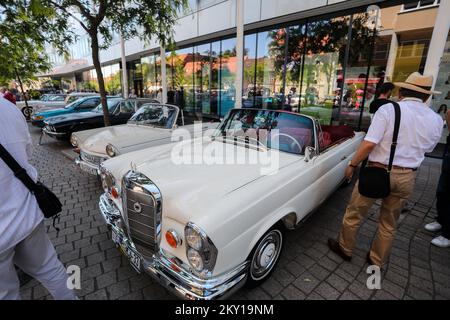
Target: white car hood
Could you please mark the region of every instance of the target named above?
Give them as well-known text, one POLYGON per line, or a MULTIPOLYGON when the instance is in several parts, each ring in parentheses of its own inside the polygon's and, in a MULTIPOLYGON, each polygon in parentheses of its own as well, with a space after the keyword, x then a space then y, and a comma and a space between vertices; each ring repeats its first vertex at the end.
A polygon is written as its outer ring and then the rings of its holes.
POLYGON ((111 144, 119 150, 119 153, 124 153, 124 148, 137 145, 151 141, 170 137, 172 130, 166 129, 153 128, 148 126, 142 126, 127 124, 125 125, 113 126, 96 130, 98 132, 86 132, 87 136, 83 138, 83 132, 77 133, 77 135, 82 141, 80 144, 81 149, 90 152, 98 154, 106 154, 106 145, 111 144))
MULTIPOLYGON (((173 162, 171 156, 172 150, 176 144, 172 143, 125 154, 104 162, 105 167, 112 171, 118 180, 132 168, 131 163, 138 173, 142 173, 156 184, 163 196, 163 215, 183 223, 196 220, 200 216, 210 213, 205 212, 206 208, 211 208, 213 204, 226 199, 227 195, 239 190, 238 189, 264 177, 260 169, 265 168, 269 169, 270 165, 254 164, 177 164, 173 162)), ((299 160, 304 156, 275 151, 260 151, 238 147, 249 156, 264 152, 279 156, 279 167, 281 168, 299 160)), ((229 152, 233 145, 220 142, 206 142, 202 145, 218 144, 225 147, 229 152)), ((191 155, 201 155, 201 152, 192 149, 191 155)))
MULTIPOLYGON (((82 150, 99 155, 106 155, 106 146, 109 144, 113 145, 118 151, 119 155, 138 150, 154 146, 171 142, 172 132, 177 129, 166 129, 140 125, 130 124, 114 126, 104 128, 96 129, 79 132, 75 134, 79 140, 79 146, 82 150)), ((217 128, 218 123, 202 123, 202 129, 204 130, 217 128)), ((180 129, 185 129, 192 133, 194 129, 194 125, 181 126, 180 129)))

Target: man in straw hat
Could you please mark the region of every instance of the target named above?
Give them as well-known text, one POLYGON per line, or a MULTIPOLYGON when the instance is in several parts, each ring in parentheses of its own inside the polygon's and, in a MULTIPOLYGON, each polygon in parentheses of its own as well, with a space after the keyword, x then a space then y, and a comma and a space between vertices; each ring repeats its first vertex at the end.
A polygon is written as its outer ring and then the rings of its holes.
MULTIPOLYGON (((393 83, 400 88, 399 92, 401 116, 397 146, 390 176, 391 194, 382 200, 377 233, 367 257, 367 262, 372 265, 383 266, 388 259, 397 227, 397 221, 405 203, 413 191, 417 169, 423 161, 427 152, 431 152, 435 147, 440 139, 443 128, 443 121, 425 102, 435 93, 431 89, 433 82, 433 76, 424 76, 416 72, 409 76, 405 82, 393 83)), ((346 169, 345 176, 350 181, 356 167, 368 157, 368 165, 387 169, 388 165, 393 135, 395 119, 395 110, 392 103, 387 103, 380 108, 375 115, 367 134, 353 158, 346 169)), ((338 240, 328 239, 328 244, 331 250, 347 261, 351 260, 353 250, 356 244, 356 239, 359 228, 375 200, 361 195, 357 183, 353 191, 350 202, 346 210, 338 240)))

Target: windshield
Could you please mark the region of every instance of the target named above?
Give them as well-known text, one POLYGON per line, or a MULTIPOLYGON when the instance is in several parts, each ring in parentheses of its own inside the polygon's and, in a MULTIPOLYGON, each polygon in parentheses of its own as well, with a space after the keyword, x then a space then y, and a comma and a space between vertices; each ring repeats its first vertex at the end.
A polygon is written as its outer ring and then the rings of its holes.
MULTIPOLYGON (((122 99, 108 99, 107 102, 109 113, 113 113, 116 107, 121 100, 122 99)), ((94 112, 103 113, 102 104, 100 103, 96 108, 92 110, 94 112)))
POLYGON ((81 102, 85 100, 86 99, 79 99, 77 100, 76 100, 69 104, 64 107, 65 109, 69 109, 76 106, 81 103, 81 102))
POLYGON ((174 107, 165 105, 151 104, 144 104, 133 116, 129 121, 129 123, 141 124, 145 125, 149 125, 162 128, 171 129, 173 126, 176 120, 178 110, 174 107))
POLYGON ((314 146, 314 126, 313 122, 310 118, 297 114, 285 112, 268 110, 242 109, 236 109, 231 111, 227 117, 219 127, 216 137, 223 137, 225 142, 238 140, 243 141, 256 141, 261 144, 270 149, 271 148, 290 153, 299 154, 304 154, 305 148, 309 146, 314 146))
POLYGON ((64 101, 65 97, 64 99, 64 96, 50 96, 48 99, 48 101, 64 101))

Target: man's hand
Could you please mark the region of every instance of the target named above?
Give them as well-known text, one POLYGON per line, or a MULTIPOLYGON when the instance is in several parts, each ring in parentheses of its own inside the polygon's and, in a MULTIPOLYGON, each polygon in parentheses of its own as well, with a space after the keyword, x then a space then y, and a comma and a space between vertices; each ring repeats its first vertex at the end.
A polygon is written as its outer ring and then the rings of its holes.
POLYGON ((347 168, 345 172, 345 177, 348 182, 351 182, 354 172, 355 168, 351 167, 352 166, 347 166, 347 168))

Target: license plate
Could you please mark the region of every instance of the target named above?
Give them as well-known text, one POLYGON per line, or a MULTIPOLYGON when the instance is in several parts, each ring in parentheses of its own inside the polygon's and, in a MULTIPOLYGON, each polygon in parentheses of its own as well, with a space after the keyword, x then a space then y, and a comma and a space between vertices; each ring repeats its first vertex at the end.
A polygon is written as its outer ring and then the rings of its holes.
POLYGON ((82 170, 92 175, 97 175, 97 173, 98 173, 96 168, 93 168, 81 162, 80 165, 81 170, 82 170))
POLYGON ((112 241, 116 244, 122 253, 124 255, 128 257, 130 261, 131 266, 139 273, 141 272, 142 260, 142 256, 133 248, 129 246, 126 242, 122 241, 121 237, 116 232, 113 228, 111 237, 112 241))

